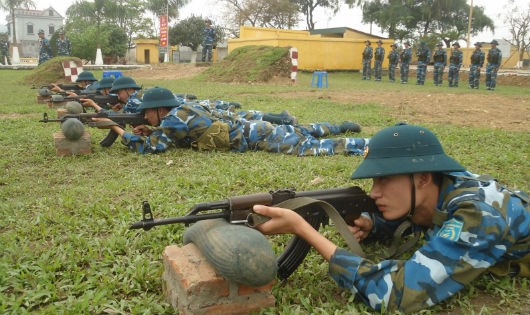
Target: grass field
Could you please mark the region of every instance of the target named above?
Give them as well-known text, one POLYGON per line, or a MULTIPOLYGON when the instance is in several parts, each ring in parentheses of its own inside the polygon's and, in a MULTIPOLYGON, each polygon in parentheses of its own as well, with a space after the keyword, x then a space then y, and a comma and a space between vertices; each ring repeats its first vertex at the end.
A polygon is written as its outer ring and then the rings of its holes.
MULTIPOLYGON (((175 313, 162 294, 162 251, 166 245, 182 243, 183 225, 174 225, 155 228, 148 232, 127 229, 131 223, 141 219, 141 202, 147 200, 152 204, 155 217, 182 216, 194 203, 223 199, 230 196, 290 187, 300 190, 310 190, 357 185, 369 190, 370 180, 350 181, 349 176, 362 159, 358 156, 300 157, 260 152, 235 153, 199 152, 183 149, 156 155, 141 156, 130 152, 118 142, 108 149, 97 145, 107 132, 91 128, 93 154, 60 158, 55 152, 52 134, 60 129, 59 125, 38 123, 44 111, 55 117, 54 110, 36 102, 37 91, 21 82, 30 70, 1 70, 0 83, 4 91, 0 101, 1 150, 0 157, 0 308, 0 314, 167 314, 175 313)), ((396 93, 408 88, 407 94, 447 94, 447 89, 384 84, 361 81, 358 74, 335 73, 327 91, 317 91, 309 87, 310 74, 300 73, 296 86, 272 84, 227 84, 202 82, 196 79, 158 81, 147 78, 141 79, 144 86, 164 86, 178 93, 192 93, 203 99, 220 99, 240 102, 244 108, 275 112, 287 109, 302 122, 354 120, 363 126, 362 133, 348 136, 369 137, 380 128, 396 123, 395 115, 385 106, 368 98, 345 102, 334 101, 326 95, 361 91, 376 95, 396 93)), ((518 131, 451 124, 451 116, 442 121, 432 121, 427 124, 440 138, 447 152, 474 172, 491 174, 512 188, 530 191, 530 134, 524 129, 518 131)), ((327 274, 327 263, 313 250, 304 263, 286 283, 274 285, 277 307, 263 310, 262 314, 373 314, 366 306, 354 301, 350 294, 337 288, 327 274)), ((530 304, 529 281, 525 279, 502 279, 494 281, 488 276, 483 276, 453 298, 420 314, 527 314, 530 304)), ((495 92, 500 97, 517 96, 528 101, 530 93, 526 88, 504 87, 495 92)), ((451 92, 465 98, 467 93, 486 94, 484 90, 470 92, 463 88, 451 92)), ((339 239, 331 228, 322 232, 334 239, 339 239)), ((414 112, 406 114, 410 123, 415 123, 414 112)), ((462 108, 476 105, 463 102, 462 108)))

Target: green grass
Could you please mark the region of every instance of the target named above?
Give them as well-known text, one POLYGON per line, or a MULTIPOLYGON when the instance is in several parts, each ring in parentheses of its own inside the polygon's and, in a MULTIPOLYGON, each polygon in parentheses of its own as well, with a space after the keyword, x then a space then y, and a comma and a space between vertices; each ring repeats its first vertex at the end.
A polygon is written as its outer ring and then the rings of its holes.
MULTIPOLYGON (((0 163, 0 303, 0 314, 171 314, 174 310, 164 301, 161 278, 162 268, 161 253, 166 245, 182 243, 183 225, 174 225, 155 228, 148 232, 127 229, 131 223, 141 219, 141 202, 150 201, 156 218, 183 215, 194 203, 223 199, 229 196, 293 187, 300 191, 357 185, 369 190, 370 181, 353 182, 348 178, 362 158, 344 156, 300 158, 292 156, 259 152, 235 153, 213 152, 208 153, 182 149, 155 155, 142 156, 131 153, 118 143, 107 149, 97 145, 107 132, 91 128, 93 154, 80 156, 60 157, 55 154, 52 134, 60 129, 59 125, 38 123, 44 111, 55 116, 54 111, 35 101, 37 91, 20 82, 30 71, 1 70, 0 83, 5 91, 0 102, 0 124, 2 128, 0 163)), ((322 92, 309 87, 310 74, 300 73, 297 85, 237 84, 207 83, 196 80, 137 80, 145 86, 164 86, 180 93, 193 93, 201 98, 220 99, 240 102, 245 109, 276 111, 287 109, 303 122, 318 121, 340 122, 346 119, 357 121, 364 127, 361 137, 370 137, 376 130, 396 122, 384 106, 364 100, 354 103, 338 103, 319 97, 322 92), (309 92, 296 97, 285 97, 288 92, 309 92)), ((441 123, 429 125, 440 137, 448 153, 473 171, 490 174, 512 187, 530 191, 529 133, 456 126, 441 123)), ((327 274, 327 264, 313 250, 304 263, 285 284, 278 283, 273 290, 278 307, 264 310, 262 314, 373 314, 366 306, 354 301, 349 293, 339 289, 327 274)), ((484 275, 450 300, 420 314, 499 314, 516 314, 529 307, 528 281, 523 279, 505 279, 494 281, 484 275)), ((358 74, 335 73, 328 92, 364 90, 383 93, 376 84, 359 80, 358 74)), ((524 88, 504 87, 498 93, 530 95, 524 88)), ((338 241, 333 229, 327 228, 323 233, 338 241)), ((435 88, 407 86, 413 92, 435 88)), ((385 90, 399 89, 404 87, 387 84, 385 90)), ((469 93, 464 88, 456 93, 469 93)), ((93 71, 100 78, 101 71, 93 71)))

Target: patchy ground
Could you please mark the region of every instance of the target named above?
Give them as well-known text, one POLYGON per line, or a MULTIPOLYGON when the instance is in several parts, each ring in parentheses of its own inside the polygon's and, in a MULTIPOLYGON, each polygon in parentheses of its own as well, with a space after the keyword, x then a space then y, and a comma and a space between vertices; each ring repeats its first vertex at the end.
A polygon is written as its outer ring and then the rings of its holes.
MULTIPOLYGON (((293 98, 302 97, 308 95, 315 97, 315 92, 321 98, 343 103, 364 103, 368 101, 390 107, 396 119, 404 121, 450 123, 456 125, 495 128, 511 131, 530 131, 530 99, 527 97, 509 96, 483 90, 471 90, 467 93, 454 93, 467 88, 467 77, 464 73, 461 77, 461 85, 456 91, 442 86, 439 91, 433 93, 409 89, 405 86, 397 91, 381 91, 377 93, 370 91, 350 91, 346 92, 334 90, 302 91, 281 94, 282 97, 293 98)), ((161 65, 150 68, 131 70, 126 73, 137 79, 144 79, 158 80, 192 77, 208 69, 204 65, 180 64, 161 65)), ((503 75, 498 77, 498 85, 500 89, 507 85, 530 87, 530 76, 503 75)), ((288 79, 271 81, 280 84, 287 84, 288 79)), ((414 84, 415 81, 412 76, 409 84, 414 84)))

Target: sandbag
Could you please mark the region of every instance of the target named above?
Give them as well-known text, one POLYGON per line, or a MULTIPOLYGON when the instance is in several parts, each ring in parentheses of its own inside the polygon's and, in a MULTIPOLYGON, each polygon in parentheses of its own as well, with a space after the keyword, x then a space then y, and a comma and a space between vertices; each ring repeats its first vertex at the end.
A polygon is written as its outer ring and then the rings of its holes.
POLYGON ((275 278, 277 271, 277 265, 276 258, 271 246, 266 237, 257 230, 244 226, 231 224, 223 219, 208 220, 200 221, 188 228, 184 234, 184 245, 193 242, 199 249, 216 270, 220 274, 227 279, 249 286, 254 287, 262 286, 267 284, 275 278))
POLYGON ((82 122, 75 118, 68 118, 61 124, 61 128, 64 135, 67 139, 72 140, 77 140, 81 138, 84 132, 84 126, 82 122))

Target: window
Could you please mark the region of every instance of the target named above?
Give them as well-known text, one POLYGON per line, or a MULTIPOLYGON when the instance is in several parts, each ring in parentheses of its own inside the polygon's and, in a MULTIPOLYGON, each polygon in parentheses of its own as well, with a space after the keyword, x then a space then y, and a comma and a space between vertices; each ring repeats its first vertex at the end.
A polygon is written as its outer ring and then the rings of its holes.
POLYGON ((53 10, 49 10, 49 16, 54 16, 54 14, 53 10))
POLYGON ((34 33, 34 31, 33 24, 27 24, 27 34, 29 35, 33 35, 34 33))
POLYGON ((55 27, 54 25, 50 25, 49 28, 49 34, 54 34, 55 32, 55 27))

